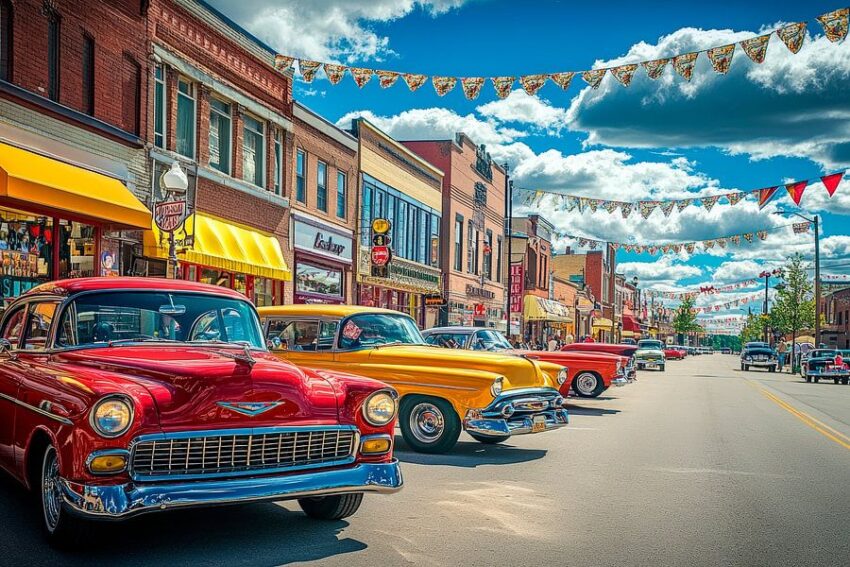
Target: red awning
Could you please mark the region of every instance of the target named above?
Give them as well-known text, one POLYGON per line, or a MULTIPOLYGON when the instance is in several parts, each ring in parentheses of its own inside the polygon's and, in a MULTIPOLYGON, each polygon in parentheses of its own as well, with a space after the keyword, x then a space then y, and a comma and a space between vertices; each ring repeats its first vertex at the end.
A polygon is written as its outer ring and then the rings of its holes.
POLYGON ((629 315, 622 315, 622 330, 625 331, 640 332, 641 328, 633 316, 629 315))

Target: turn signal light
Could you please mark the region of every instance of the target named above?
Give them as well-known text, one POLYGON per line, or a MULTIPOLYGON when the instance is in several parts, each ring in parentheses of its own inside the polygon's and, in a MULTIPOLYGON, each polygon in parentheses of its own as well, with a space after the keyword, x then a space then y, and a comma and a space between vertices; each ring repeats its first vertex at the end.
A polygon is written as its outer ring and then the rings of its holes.
POLYGON ((377 454, 384 454, 390 451, 391 447, 391 442, 389 438, 385 437, 375 437, 373 438, 367 438, 362 441, 361 446, 361 453, 374 455, 377 454))
POLYGON ((127 461, 126 457, 122 455, 102 455, 92 458, 89 464, 89 468, 92 473, 99 474, 121 473, 126 467, 127 461))

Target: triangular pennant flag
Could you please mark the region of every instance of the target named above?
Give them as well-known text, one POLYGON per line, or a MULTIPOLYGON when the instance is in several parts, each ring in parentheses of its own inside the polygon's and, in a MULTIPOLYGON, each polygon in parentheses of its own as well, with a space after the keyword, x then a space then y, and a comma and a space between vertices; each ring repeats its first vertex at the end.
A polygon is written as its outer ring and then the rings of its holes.
POLYGON ((660 206, 660 208, 663 213, 665 217, 669 217, 672 211, 675 206, 675 201, 664 201, 660 206))
POLYGON ((590 240, 589 243, 589 247, 591 250, 595 250, 597 247, 599 243, 599 242, 594 240, 590 240))
POLYGON ((612 68, 610 72, 623 86, 628 87, 632 80, 634 74, 637 68, 637 64, 628 64, 612 68))
POLYGON ((720 238, 716 240, 719 247, 725 249, 727 245, 727 241, 726 238, 720 238))
POLYGON ((299 70, 302 76, 303 80, 307 83, 311 83, 313 80, 317 71, 321 65, 321 63, 316 61, 305 60, 301 59, 303 60, 299 60, 299 70))
POLYGON ((611 243, 611 246, 614 251, 620 250, 619 249, 621 245, 620 243, 611 243))
POLYGON ((740 245, 740 241, 741 239, 740 235, 735 235, 730 237, 730 241, 736 245, 740 245))
POLYGON ((648 77, 654 80, 659 78, 663 73, 669 60, 668 58, 665 58, 641 62, 646 72, 648 77))
POLYGON ((292 66, 294 62, 295 58, 290 56, 282 55, 279 54, 275 56, 274 66, 276 70, 283 71, 289 70, 292 66))
POLYGON ((610 214, 611 214, 619 207, 619 202, 606 200, 602 202, 602 208, 610 214))
POLYGON ((564 90, 568 89, 575 74, 574 72, 563 72, 550 75, 551 80, 564 90))
POLYGON ((351 67, 350 72, 357 86, 361 88, 367 84, 371 79, 373 75, 374 71, 371 69, 365 68, 361 68, 351 67))
POLYGON ((681 200, 675 201, 676 206, 679 212, 683 211, 686 208, 691 205, 693 200, 691 199, 685 199, 681 200))
POLYGON ((756 233, 759 239, 763 241, 766 240, 766 239, 768 235, 767 231, 763 230, 761 230, 756 233))
POLYGON ((692 52, 679 55, 673 58, 672 62, 674 68, 679 75, 686 80, 690 81, 698 54, 698 52, 692 52))
POLYGON ((632 252, 634 247, 630 244, 625 244, 624 247, 625 251, 628 252, 632 252))
POLYGON ((642 245, 635 245, 634 247, 634 251, 640 254, 644 253, 645 249, 646 248, 642 245))
POLYGON ((473 100, 477 98, 485 81, 484 77, 465 77, 461 79, 461 84, 464 95, 469 100, 473 100))
POLYGON ((597 210, 599 204, 599 200, 593 199, 589 199, 587 204, 591 211, 595 213, 597 210))
POLYGON ((830 197, 832 197, 845 174, 845 172, 841 172, 823 176, 820 178, 826 189, 830 197))
POLYGON ((752 243, 754 238, 754 234, 752 233, 744 233, 742 236, 747 242, 752 243))
POLYGON ((441 76, 434 76, 432 79, 433 86, 438 96, 443 96, 453 89, 456 84, 457 80, 455 77, 441 76))
POLYGON ((733 192, 735 193, 730 193, 726 195, 729 202, 733 206, 737 204, 743 199, 744 193, 738 192, 733 192))
POLYGON ((677 254, 681 252, 683 246, 681 245, 683 244, 675 244, 672 246, 672 250, 677 254))
POLYGON ((802 46, 805 38, 807 22, 799 22, 784 27, 777 30, 777 34, 791 52, 795 54, 798 53, 802 46))
POLYGON ((703 207, 708 211, 711 211, 714 206, 717 202, 720 196, 710 196, 708 197, 704 197, 701 199, 703 207))
POLYGON ((695 249, 696 243, 692 242, 688 243, 684 245, 687 252, 691 254, 695 252, 695 249))
POLYGON ((804 233, 809 231, 811 227, 811 223, 807 222, 800 223, 793 223, 793 232, 796 234, 804 233))
POLYGON ((668 244, 666 245, 661 246, 661 249, 664 254, 666 254, 670 252, 672 245, 668 244))
POLYGON ((566 199, 567 210, 570 211, 574 210, 579 205, 579 201, 577 197, 568 196, 566 199))
POLYGON ((848 30, 848 17, 850 14, 850 8, 843 8, 822 15, 817 17, 818 22, 823 26, 825 36, 832 42, 838 42, 842 40, 847 36, 848 30))
POLYGON ((707 240, 702 243, 705 250, 708 250, 713 248, 715 244, 715 240, 707 240))
POLYGON ((799 206, 804 192, 807 186, 808 182, 806 181, 800 181, 786 185, 786 189, 789 195, 795 204, 799 206))
POLYGON ((719 74, 724 74, 728 73, 734 53, 735 47, 735 43, 723 46, 717 47, 707 50, 707 55, 711 63, 714 70, 719 74))
POLYGON ((346 66, 333 64, 329 63, 325 63, 323 66, 326 75, 331 84, 338 84, 342 79, 344 75, 347 68, 346 66))
POLYGON ((376 73, 378 75, 380 87, 383 88, 388 88, 394 85, 400 75, 399 73, 393 71, 377 70, 376 73))
POLYGON ((519 81, 526 93, 533 96, 545 85, 548 75, 544 74, 535 74, 533 75, 526 75, 520 77, 519 81))
POLYGON ((516 78, 512 76, 502 76, 500 77, 492 77, 491 80, 498 97, 498 98, 503 99, 509 95, 516 78))
POLYGON ((760 64, 764 61, 771 34, 760 35, 740 42, 740 46, 750 59, 756 64, 760 64))
POLYGON ((608 69, 595 69, 582 72, 582 77, 585 82, 594 89, 598 88, 607 70, 608 69))
POLYGON ((647 219, 659 204, 657 201, 639 201, 638 204, 639 211, 641 215, 644 219, 647 219))
POLYGON ((588 243, 588 240, 584 238, 580 238, 579 237, 578 242, 579 247, 586 247, 588 243))
POLYGON ((650 246, 649 246, 648 250, 651 255, 655 255, 657 253, 658 249, 658 247, 654 245, 650 246))
POLYGON ((579 197, 578 200, 578 210, 583 213, 586 208, 587 208, 588 204, 588 198, 583 197, 579 197))
POLYGON ((426 75, 406 73, 402 75, 402 76, 409 89, 411 92, 415 91, 421 87, 426 82, 428 77, 426 75))
POLYGON ((622 216, 625 220, 627 218, 631 215, 632 211, 632 207, 633 207, 631 203, 620 203, 620 207, 622 215, 622 216))
POLYGON ((758 192, 758 199, 759 209, 764 208, 768 202, 772 199, 776 192, 779 187, 772 187, 770 188, 765 188, 757 190, 758 192))

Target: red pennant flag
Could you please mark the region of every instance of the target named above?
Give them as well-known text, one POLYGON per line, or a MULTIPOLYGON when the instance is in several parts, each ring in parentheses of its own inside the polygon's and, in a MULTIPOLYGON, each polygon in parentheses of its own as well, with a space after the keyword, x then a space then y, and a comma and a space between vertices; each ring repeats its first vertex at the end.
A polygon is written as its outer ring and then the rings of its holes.
POLYGON ((758 198, 759 208, 762 209, 773 197, 777 191, 778 187, 772 187, 770 188, 764 188, 758 190, 758 198))
POLYGON ((837 188, 845 173, 846 172, 838 172, 840 173, 831 174, 826 176, 822 176, 821 179, 822 182, 826 188, 830 197, 832 197, 837 188))
POLYGON ((800 181, 790 184, 786 185, 786 189, 791 197, 795 204, 799 206, 801 199, 809 181, 800 181))

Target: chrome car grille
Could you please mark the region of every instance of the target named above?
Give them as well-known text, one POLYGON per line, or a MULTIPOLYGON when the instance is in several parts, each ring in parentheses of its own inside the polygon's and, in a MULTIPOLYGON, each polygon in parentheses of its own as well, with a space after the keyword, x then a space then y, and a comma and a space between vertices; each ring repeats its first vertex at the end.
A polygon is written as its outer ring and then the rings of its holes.
POLYGON ((174 477, 204 478, 275 472, 285 470, 337 465, 352 462, 357 448, 357 431, 353 428, 277 428, 268 430, 258 429, 199 432, 144 436, 136 440, 132 449, 130 472, 136 480, 162 480, 174 477))

